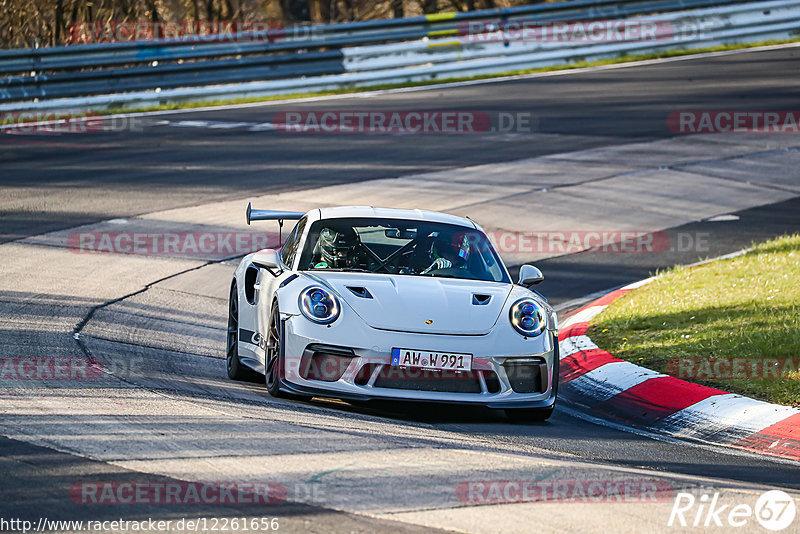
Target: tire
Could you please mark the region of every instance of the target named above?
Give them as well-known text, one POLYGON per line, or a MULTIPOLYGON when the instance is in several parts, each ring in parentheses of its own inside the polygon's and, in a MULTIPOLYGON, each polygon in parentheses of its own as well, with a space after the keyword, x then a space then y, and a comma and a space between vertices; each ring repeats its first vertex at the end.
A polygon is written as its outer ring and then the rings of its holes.
POLYGON ((280 379, 285 378, 285 362, 281 354, 282 330, 283 326, 280 320, 280 313, 277 301, 273 303, 270 315, 270 323, 267 335, 266 369, 265 378, 267 389, 270 395, 276 398, 280 398, 306 401, 312 398, 304 395, 298 395, 285 392, 280 389, 280 379))
POLYGON ((270 395, 277 398, 285 398, 289 396, 280 390, 280 380, 284 375, 284 364, 281 353, 282 328, 278 303, 277 301, 273 303, 270 314, 269 325, 267 335, 267 347, 265 359, 265 378, 267 389, 270 395))
POLYGON ((513 421, 518 422, 542 422, 547 420, 552 414, 554 410, 554 406, 549 408, 512 409, 506 409, 505 412, 506 416, 513 421))
POLYGON ((239 309, 237 285, 234 280, 231 287, 231 291, 229 299, 229 312, 227 334, 226 362, 228 377, 234 380, 254 382, 260 380, 260 375, 240 362, 238 353, 239 339, 239 309))

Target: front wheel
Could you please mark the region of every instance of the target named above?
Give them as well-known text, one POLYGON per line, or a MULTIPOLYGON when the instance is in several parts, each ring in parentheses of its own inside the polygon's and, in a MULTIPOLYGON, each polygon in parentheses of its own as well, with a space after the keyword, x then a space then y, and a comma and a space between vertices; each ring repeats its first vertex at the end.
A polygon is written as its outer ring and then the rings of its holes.
POLYGON ((282 326, 280 319, 280 314, 277 301, 272 305, 267 336, 267 341, 265 373, 267 390, 274 397, 287 397, 280 389, 280 383, 284 370, 284 363, 281 356, 282 326))
POLYGON ((285 361, 281 353, 281 344, 283 341, 282 333, 283 327, 280 317, 279 307, 277 301, 273 305, 271 309, 269 325, 267 336, 266 363, 265 367, 266 371, 265 376, 267 389, 270 395, 277 398, 284 398, 298 400, 310 400, 309 396, 291 394, 285 392, 280 389, 280 379, 285 377, 285 361))

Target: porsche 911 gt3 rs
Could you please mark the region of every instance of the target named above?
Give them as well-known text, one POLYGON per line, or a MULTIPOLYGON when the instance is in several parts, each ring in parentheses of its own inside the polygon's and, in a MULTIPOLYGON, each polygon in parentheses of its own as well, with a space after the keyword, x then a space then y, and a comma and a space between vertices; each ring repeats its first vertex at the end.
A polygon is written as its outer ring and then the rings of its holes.
POLYGON ((230 289, 227 347, 227 374, 234 380, 264 379, 271 396, 326 397, 357 401, 386 399, 480 405, 505 410, 511 418, 542 421, 551 415, 557 397, 559 364, 556 314, 541 295, 529 288, 544 278, 536 266, 522 265, 518 284, 512 283, 508 271, 482 228, 469 219, 430 211, 353 207, 322 208, 302 213, 247 209, 247 221, 292 220, 298 221, 279 250, 265 249, 244 257, 236 270, 230 289))

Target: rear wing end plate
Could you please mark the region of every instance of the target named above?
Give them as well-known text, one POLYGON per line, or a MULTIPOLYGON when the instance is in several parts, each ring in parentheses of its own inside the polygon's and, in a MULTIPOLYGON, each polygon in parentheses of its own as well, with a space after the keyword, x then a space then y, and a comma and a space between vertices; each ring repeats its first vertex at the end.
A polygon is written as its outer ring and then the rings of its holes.
POLYGON ((281 222, 284 220, 300 220, 306 213, 283 211, 265 210, 253 209, 250 202, 248 203, 247 212, 246 211, 247 224, 250 225, 251 221, 265 221, 272 220, 281 222))

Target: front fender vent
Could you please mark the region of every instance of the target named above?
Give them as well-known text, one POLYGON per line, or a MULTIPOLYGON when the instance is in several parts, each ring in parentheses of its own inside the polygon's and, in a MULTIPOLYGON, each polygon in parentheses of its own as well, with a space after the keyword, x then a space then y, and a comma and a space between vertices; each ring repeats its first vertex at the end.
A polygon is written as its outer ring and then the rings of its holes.
POLYGON ((373 297, 367 288, 363 287, 353 286, 347 286, 348 290, 358 297, 368 299, 372 299, 373 297))
POLYGON ((298 278, 298 274, 293 274, 288 277, 280 284, 279 288, 282 288, 286 286, 294 280, 298 278))

